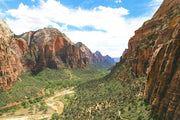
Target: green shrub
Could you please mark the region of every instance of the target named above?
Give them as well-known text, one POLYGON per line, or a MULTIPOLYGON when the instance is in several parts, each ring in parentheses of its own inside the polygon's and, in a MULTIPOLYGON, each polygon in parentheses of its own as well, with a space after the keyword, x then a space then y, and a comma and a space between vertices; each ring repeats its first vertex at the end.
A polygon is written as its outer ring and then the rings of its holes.
POLYGON ((29 107, 29 103, 24 101, 23 100, 22 105, 24 108, 28 108, 29 107))
POLYGON ((57 114, 59 113, 54 113, 53 115, 52 113, 51 120, 60 120, 61 119, 60 115, 57 114))
POLYGON ((2 114, 4 113, 0 112, 0 116, 4 115, 2 114))

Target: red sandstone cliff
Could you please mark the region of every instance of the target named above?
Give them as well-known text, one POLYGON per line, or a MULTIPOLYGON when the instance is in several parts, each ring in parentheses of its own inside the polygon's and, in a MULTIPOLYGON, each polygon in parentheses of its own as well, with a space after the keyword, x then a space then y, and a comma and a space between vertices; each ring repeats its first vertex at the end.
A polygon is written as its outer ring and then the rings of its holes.
POLYGON ((19 80, 20 80, 20 74, 22 71, 33 70, 31 71, 37 72, 47 67, 51 68, 60 69, 61 69, 69 67, 74 68, 83 68, 87 63, 86 59, 83 58, 83 54, 81 50, 72 43, 67 36, 56 29, 52 28, 46 28, 36 31, 29 32, 22 34, 20 38, 13 33, 5 22, 1 19, 0 20, 0 90, 4 91, 9 89, 13 87, 13 83, 19 80))
POLYGON ((21 39, 15 37, 15 36, 6 23, 1 19, 0 20, 0 90, 2 90, 4 91, 13 87, 13 83, 19 80, 20 80, 20 74, 22 70, 22 65, 20 59, 23 53, 22 49, 25 49, 26 47, 25 41, 24 41, 21 39))
POLYGON ((147 78, 144 93, 144 97, 149 100, 152 106, 152 111, 158 115, 161 119, 166 120, 176 120, 180 118, 180 75, 180 17, 180 0, 164 0, 164 1, 159 9, 155 14, 152 19, 144 23, 142 27, 136 31, 134 36, 130 39, 128 45, 128 49, 124 53, 120 61, 116 66, 120 65, 125 62, 127 67, 132 67, 132 71, 135 76, 139 76, 142 74, 146 74, 147 78))
POLYGON ((64 67, 79 68, 83 68, 83 67, 86 63, 86 62, 83 58, 83 56, 82 51, 71 42, 67 37, 67 36, 56 29, 54 28, 45 28, 37 31, 33 31, 22 34, 21 37, 22 38, 27 42, 29 48, 29 52, 24 55, 25 62, 24 66, 26 67, 26 66, 31 68, 34 70, 33 71, 37 72, 41 70, 46 67, 58 69, 63 69, 64 67))

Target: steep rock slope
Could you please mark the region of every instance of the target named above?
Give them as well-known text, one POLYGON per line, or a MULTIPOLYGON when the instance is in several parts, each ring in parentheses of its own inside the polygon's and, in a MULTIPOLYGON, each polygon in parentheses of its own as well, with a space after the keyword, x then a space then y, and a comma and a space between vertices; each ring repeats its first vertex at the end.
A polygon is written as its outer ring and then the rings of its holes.
POLYGON ((96 51, 93 55, 93 63, 105 62, 106 60, 99 51, 96 51))
POLYGON ((88 64, 93 64, 93 54, 89 48, 84 44, 80 42, 79 42, 75 44, 80 50, 81 48, 81 50, 83 53, 83 58, 86 59, 88 64))
POLYGON ((83 56, 82 51, 71 42, 66 35, 54 28, 45 28, 37 31, 33 31, 25 33, 20 36, 21 38, 25 39, 29 47, 29 51, 25 56, 24 58, 28 64, 25 64, 25 66, 30 67, 34 70, 33 71, 37 72, 41 70, 46 67, 58 69, 63 69, 64 67, 79 68, 83 68, 83 67, 86 63, 86 62, 83 58, 83 56))
POLYGON ((177 120, 180 116, 180 74, 180 15, 180 0, 164 0, 164 1, 159 9, 155 14, 152 19, 144 23, 142 27, 136 31, 134 36, 130 39, 128 45, 128 49, 124 51, 123 55, 119 63, 112 70, 113 72, 116 68, 126 62, 126 67, 132 68, 133 76, 139 76, 143 74, 147 74, 147 78, 144 93, 144 97, 149 100, 152 107, 152 111, 158 115, 162 119, 170 119, 177 120))
POLYGON ((8 89, 12 88, 14 82, 18 81, 18 78, 20 81, 20 78, 19 77, 22 70, 22 65, 20 59, 20 58, 22 55, 23 49, 27 48, 26 47, 25 41, 24 41, 21 39, 15 37, 15 36, 6 23, 1 19, 0 20, 0 90, 2 90, 4 91, 8 89))

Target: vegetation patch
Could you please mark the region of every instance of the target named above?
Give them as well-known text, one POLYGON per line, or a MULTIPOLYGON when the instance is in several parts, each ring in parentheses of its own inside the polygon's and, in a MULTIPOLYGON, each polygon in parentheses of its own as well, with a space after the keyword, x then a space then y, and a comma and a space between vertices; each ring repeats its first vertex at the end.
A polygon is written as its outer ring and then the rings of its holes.
POLYGON ((136 78, 132 76, 131 71, 130 69, 126 69, 125 65, 121 65, 121 66, 116 68, 115 72, 112 73, 103 78, 90 81, 77 86, 76 90, 76 94, 74 95, 75 99, 69 105, 65 107, 62 117, 64 118, 62 119, 83 119, 81 120, 88 119, 110 119, 115 120, 119 119, 140 120, 144 120, 149 119, 149 116, 150 106, 143 98, 143 93, 145 81, 145 77, 143 76, 136 78))
MULTIPOLYGON (((33 103, 37 101, 39 102, 38 99, 41 99, 41 96, 46 97, 48 97, 54 94, 54 91, 69 87, 78 85, 84 83, 93 79, 101 78, 110 72, 105 69, 100 69, 93 65, 91 65, 83 69, 66 69, 61 71, 59 70, 51 69, 47 68, 36 75, 34 75, 30 72, 24 73, 21 76, 22 81, 17 82, 14 84, 14 88, 8 91, 4 92, 0 92, 0 107, 2 112, 7 112, 2 109, 6 107, 5 106, 9 105, 8 108, 15 105, 12 103, 22 103, 25 108, 26 104, 24 104, 24 102, 28 104, 32 102, 33 103)), ((29 107, 29 105, 26 106, 29 107)))

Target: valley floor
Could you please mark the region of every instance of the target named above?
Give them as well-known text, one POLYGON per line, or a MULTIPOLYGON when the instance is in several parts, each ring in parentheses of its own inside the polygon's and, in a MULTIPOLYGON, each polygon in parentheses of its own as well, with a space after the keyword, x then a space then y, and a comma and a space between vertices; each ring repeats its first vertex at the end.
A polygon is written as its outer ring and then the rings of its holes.
POLYGON ((51 118, 52 114, 56 112, 56 113, 61 114, 63 111, 64 107, 64 103, 58 100, 57 98, 67 95, 72 94, 74 93, 73 88, 74 87, 67 89, 66 89, 60 92, 54 92, 56 93, 52 96, 48 98, 45 98, 44 100, 49 108, 48 107, 48 111, 44 113, 38 112, 37 113, 33 112, 34 113, 29 114, 28 109, 21 109, 12 114, 9 114, 7 113, 0 117, 0 120, 36 120, 38 119, 49 118, 47 119, 51 118))
MULTIPOLYGON (((35 76, 30 75, 26 74, 22 76, 24 83, 20 83, 16 84, 16 88, 5 93, 1 93, 2 97, 0 99, 4 100, 7 96, 10 101, 14 101, 17 95, 25 96, 28 95, 25 102, 23 99, 20 99, 21 105, 10 108, 6 108, 5 110, 1 110, 0 112, 4 112, 0 118, 0 120, 8 120, 35 119, 44 119, 42 120, 50 119, 54 120, 58 119, 67 120, 118 120, 157 120, 159 119, 150 118, 150 106, 148 102, 143 99, 143 94, 145 83, 145 76, 143 75, 137 78, 133 76, 131 72, 131 68, 126 69, 126 65, 122 65, 109 74, 109 71, 104 69, 98 69, 94 66, 88 67, 83 70, 79 69, 75 70, 69 70, 59 71, 55 70, 47 69, 35 76), (37 87, 41 88, 34 92, 30 91, 25 91, 28 87, 33 90, 37 87), (40 97, 34 96, 38 90, 42 92, 38 93, 43 96, 40 97), (18 93, 16 91, 23 91, 18 93), (15 94, 12 93, 16 92, 15 94), (28 81, 31 80, 31 82, 28 81)), ((1 105, 3 104, 3 101, 0 101, 1 105)))
POLYGON ((74 93, 73 89, 74 87, 91 80, 100 78, 108 74, 110 70, 103 68, 99 67, 99 65, 91 65, 82 69, 72 69, 56 70, 47 68, 39 73, 35 75, 34 76, 31 72, 23 73, 21 76, 22 81, 16 82, 13 89, 10 90, 5 92, 0 92, 0 120, 13 120, 18 119, 16 120, 27 119, 42 119, 51 118, 51 117, 54 113, 58 113, 55 116, 61 114, 66 106, 74 101, 74 93))

